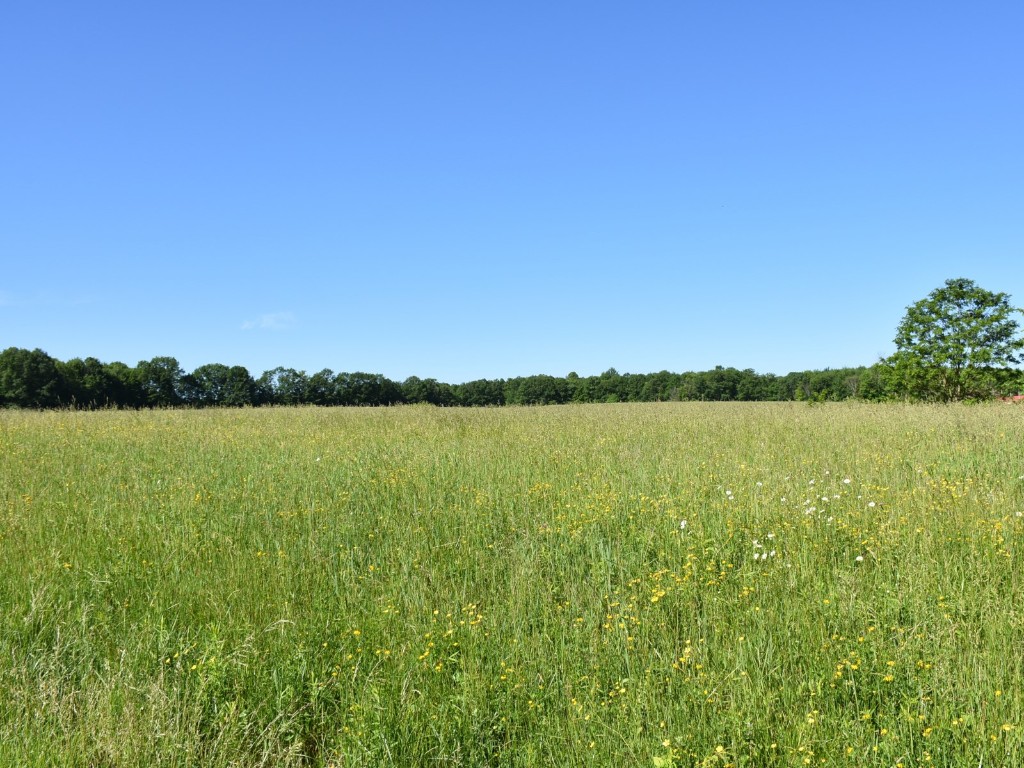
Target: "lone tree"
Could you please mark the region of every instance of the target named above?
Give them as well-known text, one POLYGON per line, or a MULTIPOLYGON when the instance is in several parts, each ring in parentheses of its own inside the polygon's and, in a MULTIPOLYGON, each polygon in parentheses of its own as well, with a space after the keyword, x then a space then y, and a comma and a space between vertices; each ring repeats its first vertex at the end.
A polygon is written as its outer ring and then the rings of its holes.
POLYGON ((1017 337, 1018 325, 1014 315, 1022 310, 1010 306, 1008 294, 988 292, 966 278, 950 279, 926 298, 907 308, 907 313, 897 330, 896 338, 897 352, 887 360, 892 391, 915 399, 946 402, 990 398, 1012 387, 1019 373, 1011 367, 1020 362, 1019 354, 1024 347, 1024 339, 1017 337))

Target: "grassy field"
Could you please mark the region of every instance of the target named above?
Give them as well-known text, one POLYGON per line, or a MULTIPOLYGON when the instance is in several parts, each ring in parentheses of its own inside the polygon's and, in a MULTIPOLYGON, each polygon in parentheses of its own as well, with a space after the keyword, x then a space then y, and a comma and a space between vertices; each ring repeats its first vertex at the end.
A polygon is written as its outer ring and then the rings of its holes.
POLYGON ((504 409, 290 409, 77 413, 0 411, 0 766, 716 766, 1018 766, 1024 764, 1024 577, 1024 407, 928 407, 834 404, 648 404, 504 409))

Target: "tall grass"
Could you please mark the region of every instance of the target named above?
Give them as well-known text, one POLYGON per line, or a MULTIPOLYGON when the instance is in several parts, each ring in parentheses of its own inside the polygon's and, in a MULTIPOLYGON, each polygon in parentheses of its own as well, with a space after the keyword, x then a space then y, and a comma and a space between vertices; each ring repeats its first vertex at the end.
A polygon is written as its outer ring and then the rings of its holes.
POLYGON ((1024 408, 765 404, 646 404, 478 410, 432 408, 0 413, 0 765, 122 766, 635 765, 665 766, 918 765, 1024 765, 1024 611, 1020 597, 1024 511, 1024 408))

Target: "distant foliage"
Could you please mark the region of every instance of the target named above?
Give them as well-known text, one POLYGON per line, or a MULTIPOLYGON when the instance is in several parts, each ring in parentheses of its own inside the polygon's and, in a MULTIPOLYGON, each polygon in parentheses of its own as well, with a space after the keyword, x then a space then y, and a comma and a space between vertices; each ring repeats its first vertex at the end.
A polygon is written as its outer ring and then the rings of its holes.
POLYGON ((31 408, 44 408, 57 406, 69 396, 66 386, 66 380, 61 374, 56 361, 40 349, 30 350, 11 347, 0 353, 0 404, 31 408))
POLYGON ((539 375, 451 384, 413 376, 400 383, 374 373, 338 373, 326 368, 312 374, 278 366, 255 379, 245 367, 211 363, 186 373, 174 357, 162 356, 138 362, 134 368, 120 362, 104 363, 93 357, 62 362, 39 350, 11 348, 0 353, 0 406, 28 408, 98 408, 239 407, 273 405, 374 406, 423 403, 439 406, 484 406, 673 401, 833 401, 853 399, 880 400, 888 395, 878 366, 797 372, 782 376, 719 366, 705 372, 621 374, 613 368, 597 376, 581 377, 574 372, 565 377, 539 375))

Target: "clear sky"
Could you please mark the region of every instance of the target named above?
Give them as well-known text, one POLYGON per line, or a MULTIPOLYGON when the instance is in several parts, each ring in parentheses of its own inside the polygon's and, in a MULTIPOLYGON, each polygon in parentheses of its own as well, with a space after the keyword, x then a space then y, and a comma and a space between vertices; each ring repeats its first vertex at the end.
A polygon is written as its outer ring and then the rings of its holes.
POLYGON ((255 376, 274 366, 431 377, 448 382, 538 374, 707 370, 719 364, 773 373, 868 364, 889 353, 904 308, 956 276, 1024 301, 1024 2, 1006 2, 516 2, 46 2, 6 3, 0 16, 0 347, 41 348, 61 360, 89 356, 129 363, 170 354, 188 371, 209 362, 246 366, 255 376))

